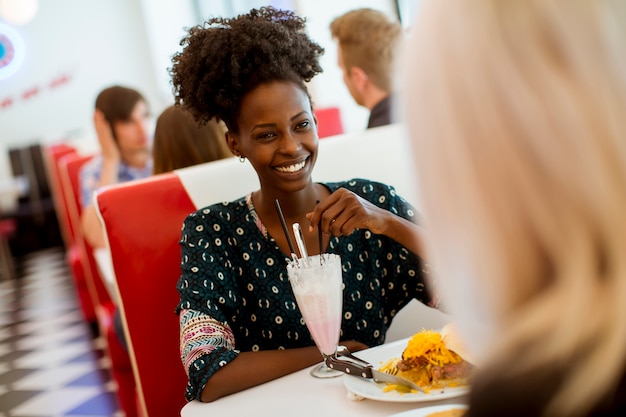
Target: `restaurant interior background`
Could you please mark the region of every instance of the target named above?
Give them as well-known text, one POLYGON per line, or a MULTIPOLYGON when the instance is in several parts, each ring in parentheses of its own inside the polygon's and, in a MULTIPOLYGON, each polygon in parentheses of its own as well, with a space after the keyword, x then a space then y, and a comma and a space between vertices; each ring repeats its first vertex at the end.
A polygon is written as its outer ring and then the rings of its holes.
MULTIPOLYGON (((88 249, 75 234, 78 212, 74 201, 74 212, 70 213, 73 185, 69 167, 98 151, 98 142, 93 126, 93 109, 96 96, 103 88, 117 84, 135 87, 147 97, 154 118, 173 101, 168 70, 187 28, 201 23, 211 16, 232 16, 263 5, 292 9, 306 18, 309 35, 327 50, 321 61, 324 71, 311 82, 310 91, 317 107, 339 107, 344 133, 365 132, 369 111, 355 104, 346 87, 336 61, 336 46, 330 35, 329 24, 333 18, 355 8, 371 7, 400 18, 407 28, 419 0, 0 0, 0 416, 121 416, 124 410, 132 411, 132 388, 124 385, 135 381, 128 356, 112 351, 112 334, 97 285, 99 273, 90 262, 88 249), (93 317, 98 306, 100 321, 87 315, 90 304, 93 317), (77 153, 62 154, 64 145, 77 153)), ((428 320, 433 314, 425 306, 419 316, 428 320)), ((354 169, 354 165, 334 163, 330 166, 354 169)), ((402 169, 393 169, 393 173, 407 179, 402 169)), ((389 154, 389 140, 380 142, 389 154)), ((378 158, 381 152, 370 152, 378 158)))
MULTIPOLYGON (((0 212, 3 217, 17 209, 16 204, 27 201, 29 214, 33 209, 33 199, 42 201, 49 198, 47 184, 34 184, 43 173, 29 173, 41 163, 37 154, 41 146, 65 142, 84 152, 97 152, 98 146, 92 120, 93 104, 99 91, 108 86, 116 84, 128 85, 142 91, 149 102, 154 118, 173 101, 168 69, 171 65, 171 56, 180 49, 180 41, 189 27, 201 23, 210 16, 232 16, 263 5, 295 10, 298 14, 307 18, 309 35, 323 46, 326 51, 321 61, 324 72, 311 81, 310 90, 317 107, 339 107, 344 132, 362 131, 367 124, 368 110, 354 103, 343 82, 341 72, 336 63, 336 47, 330 35, 329 24, 333 18, 351 9, 370 6, 400 19, 407 28, 420 0, 111 0, 0 0, 0 212)), ((35 209, 44 210, 46 205, 36 200, 35 209)), ((52 242, 36 241, 31 244, 53 245, 59 242, 52 242)))

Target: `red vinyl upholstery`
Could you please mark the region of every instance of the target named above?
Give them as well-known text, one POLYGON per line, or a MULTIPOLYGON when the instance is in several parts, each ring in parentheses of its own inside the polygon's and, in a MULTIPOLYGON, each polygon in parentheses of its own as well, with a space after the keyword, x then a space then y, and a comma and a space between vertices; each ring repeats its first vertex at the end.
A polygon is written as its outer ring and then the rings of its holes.
POLYGON ((52 193, 53 200, 65 246, 69 249, 74 242, 74 233, 70 221, 65 198, 65 191, 62 187, 60 176, 60 168, 59 164, 61 159, 69 155, 77 155, 77 149, 67 144, 60 143, 48 146, 44 148, 44 155, 47 173, 52 193))
POLYGON ((91 159, 93 155, 86 156, 77 156, 67 161, 62 167, 61 178, 65 186, 69 191, 67 201, 69 216, 75 232, 76 245, 71 254, 73 262, 78 261, 85 274, 85 278, 95 309, 97 322, 101 336, 105 339, 107 347, 107 353, 111 362, 111 373, 118 386, 118 400, 127 417, 137 417, 135 383, 129 356, 121 344, 115 332, 113 321, 115 306, 111 298, 105 283, 99 272, 97 264, 93 255, 93 249, 85 240, 80 230, 82 207, 80 200, 80 171, 83 165, 91 159))
POLYGON ((179 323, 174 311, 179 299, 176 286, 180 273, 180 247, 178 243, 184 218, 196 209, 177 175, 173 173, 165 173, 142 180, 126 183, 103 189, 97 195, 98 208, 105 227, 115 274, 121 310, 138 390, 142 416, 177 416, 186 402, 184 395, 187 379, 180 357, 179 348, 179 323))
POLYGON ((81 221, 82 207, 80 200, 80 171, 84 164, 90 160, 94 155, 80 156, 69 161, 65 165, 64 180, 69 186, 71 193, 68 199, 68 209, 70 213, 70 218, 76 232, 75 237, 78 245, 79 251, 89 284, 91 285, 92 296, 96 305, 105 305, 112 302, 111 298, 97 268, 97 265, 92 255, 93 251, 92 247, 86 242, 80 230, 81 221))
POLYGON ((321 138, 342 134, 344 131, 339 107, 327 107, 325 108, 317 108, 314 112, 318 122, 318 137, 321 138))
POLYGON ((73 277, 81 308, 85 319, 90 325, 95 326, 97 322, 94 303, 80 255, 80 251, 76 238, 76 225, 72 216, 72 208, 73 194, 71 183, 67 177, 67 165, 70 161, 79 159, 88 160, 75 151, 71 151, 67 148, 49 148, 50 154, 50 174, 53 193, 58 216, 66 248, 66 261, 73 277))

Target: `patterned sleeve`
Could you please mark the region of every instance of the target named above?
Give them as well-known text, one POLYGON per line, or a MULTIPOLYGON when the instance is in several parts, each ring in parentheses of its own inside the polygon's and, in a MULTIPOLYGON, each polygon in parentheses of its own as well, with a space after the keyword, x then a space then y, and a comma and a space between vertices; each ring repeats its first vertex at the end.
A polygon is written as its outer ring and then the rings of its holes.
POLYGON ((221 243, 218 221, 212 225, 211 216, 204 212, 196 212, 187 217, 184 223, 180 242, 182 250, 181 273, 177 288, 180 295, 180 302, 177 308, 180 321, 180 347, 181 359, 188 374, 188 383, 186 394, 187 400, 200 399, 201 393, 209 378, 218 370, 234 359, 239 353, 235 348, 235 341, 225 313, 230 307, 234 307, 234 297, 223 296, 232 293, 232 287, 228 283, 233 281, 233 272, 217 249, 221 243))
POLYGON ((221 323, 210 316, 194 310, 182 310, 179 315, 180 321, 180 348, 181 360, 187 373, 188 381, 185 394, 188 401, 201 398, 202 391, 210 377, 219 369, 234 359, 238 353, 234 348, 234 338, 228 325, 221 323))

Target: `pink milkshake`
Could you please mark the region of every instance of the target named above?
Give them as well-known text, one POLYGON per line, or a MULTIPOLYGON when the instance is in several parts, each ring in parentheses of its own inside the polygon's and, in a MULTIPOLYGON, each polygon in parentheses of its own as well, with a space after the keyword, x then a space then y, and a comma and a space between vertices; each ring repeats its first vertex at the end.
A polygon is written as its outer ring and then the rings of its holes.
POLYGON ((313 339, 320 350, 325 356, 334 354, 339 340, 342 312, 342 277, 341 260, 338 254, 324 254, 321 263, 319 256, 309 257, 308 267, 304 262, 290 262, 287 267, 289 279, 299 308, 313 339))
POLYGON ((305 321, 310 332, 318 347, 323 354, 328 356, 334 354, 339 340, 341 321, 341 317, 333 317, 325 319, 313 321, 305 321))

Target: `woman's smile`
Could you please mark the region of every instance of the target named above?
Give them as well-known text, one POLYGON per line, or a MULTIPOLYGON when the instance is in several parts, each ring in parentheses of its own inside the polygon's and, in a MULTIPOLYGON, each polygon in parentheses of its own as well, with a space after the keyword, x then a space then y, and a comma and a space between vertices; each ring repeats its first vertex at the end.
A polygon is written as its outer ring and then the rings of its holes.
POLYGON ((299 162, 288 165, 276 166, 275 169, 280 172, 283 173, 295 173, 301 171, 305 166, 308 159, 308 157, 300 162, 299 162))

